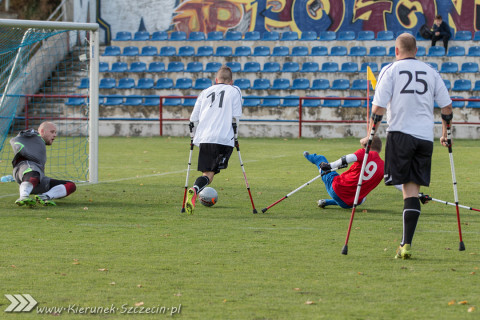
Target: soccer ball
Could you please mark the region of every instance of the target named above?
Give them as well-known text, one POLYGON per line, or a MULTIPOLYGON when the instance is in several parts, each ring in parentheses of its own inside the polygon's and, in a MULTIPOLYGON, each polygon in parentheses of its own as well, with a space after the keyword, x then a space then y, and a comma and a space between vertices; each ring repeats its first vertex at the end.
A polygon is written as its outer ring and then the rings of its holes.
POLYGON ((210 207, 217 203, 218 195, 217 191, 214 189, 210 187, 205 187, 199 194, 199 199, 202 205, 209 207, 210 207))

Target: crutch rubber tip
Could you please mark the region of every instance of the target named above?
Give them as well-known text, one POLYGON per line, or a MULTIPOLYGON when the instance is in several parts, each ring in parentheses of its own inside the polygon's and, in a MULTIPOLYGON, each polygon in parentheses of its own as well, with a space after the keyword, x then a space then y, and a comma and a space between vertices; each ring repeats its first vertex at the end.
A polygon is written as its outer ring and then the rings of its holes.
POLYGON ((185 208, 182 208, 181 211, 181 213, 184 213, 185 212, 185 208))
POLYGON ((462 240, 459 244, 459 251, 465 251, 465 246, 462 240))
POLYGON ((265 208, 261 210, 262 212, 263 213, 264 213, 269 209, 265 208))
POLYGON ((342 250, 342 254, 344 255, 347 255, 348 253, 348 246, 346 245, 345 244, 342 250))
POLYGON ((253 214, 257 214, 257 210, 255 209, 253 209, 253 214))

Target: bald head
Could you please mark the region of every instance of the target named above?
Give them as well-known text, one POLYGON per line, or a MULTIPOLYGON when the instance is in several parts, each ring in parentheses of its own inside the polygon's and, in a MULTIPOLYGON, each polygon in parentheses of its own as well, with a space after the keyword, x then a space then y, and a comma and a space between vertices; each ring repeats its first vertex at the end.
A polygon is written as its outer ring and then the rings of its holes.
POLYGON ((414 36, 408 33, 402 33, 402 34, 398 36, 395 43, 396 53, 396 58, 397 60, 407 58, 411 58, 415 57, 417 51, 416 40, 414 36))
POLYGON ((217 73, 216 77, 216 81, 217 83, 221 83, 231 85, 233 82, 232 72, 230 68, 226 66, 222 66, 217 73))
POLYGON ((51 122, 45 122, 41 123, 38 129, 38 131, 40 135, 45 142, 46 145, 52 145, 54 140, 55 140, 57 133, 57 128, 55 124, 51 122))

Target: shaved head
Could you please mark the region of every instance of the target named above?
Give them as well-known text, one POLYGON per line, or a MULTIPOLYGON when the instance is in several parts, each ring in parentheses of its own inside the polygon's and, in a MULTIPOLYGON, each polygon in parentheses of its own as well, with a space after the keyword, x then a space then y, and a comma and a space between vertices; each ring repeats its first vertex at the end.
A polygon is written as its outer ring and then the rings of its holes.
POLYGON ((398 55, 402 58, 411 57, 415 57, 417 49, 416 42, 416 40, 414 36, 408 33, 402 33, 402 34, 398 36, 395 43, 395 47, 397 48, 399 52, 398 55))
POLYGON ((227 66, 222 66, 217 73, 216 78, 217 83, 232 84, 233 82, 232 72, 230 68, 227 66))
POLYGON ((55 124, 51 122, 45 122, 41 123, 38 129, 38 131, 40 135, 45 142, 46 145, 52 145, 52 144, 56 137, 57 133, 57 128, 55 124))

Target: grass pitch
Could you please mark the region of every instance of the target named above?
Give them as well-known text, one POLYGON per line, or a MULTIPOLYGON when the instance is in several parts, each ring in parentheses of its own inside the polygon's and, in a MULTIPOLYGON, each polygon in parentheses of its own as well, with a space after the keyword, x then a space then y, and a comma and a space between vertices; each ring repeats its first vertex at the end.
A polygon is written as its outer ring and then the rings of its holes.
MULTIPOLYGON (((209 208, 198 205, 193 217, 180 213, 189 149, 189 138, 100 138, 100 183, 95 185, 79 185, 75 194, 57 201, 58 207, 17 208, 13 202, 19 197, 16 183, 0 184, 2 252, 0 259, 0 310, 3 319, 51 319, 52 314, 71 319, 161 318, 206 319, 471 319, 479 317, 480 299, 478 287, 480 261, 479 212, 460 209, 466 251, 458 252, 459 239, 455 208, 434 202, 424 205, 413 244, 413 260, 393 260, 402 232, 402 195, 395 189, 381 184, 356 211, 347 256, 341 255, 351 211, 335 207, 317 208, 316 200, 328 196, 320 179, 263 213, 262 209, 316 176, 319 171, 302 156, 304 150, 323 154, 332 161, 345 154, 352 153, 359 147, 358 139, 240 139, 241 154, 258 214, 253 213, 235 149, 228 168, 216 176, 212 185, 219 193, 218 204, 209 208), (39 302, 31 313, 3 313, 10 304, 3 294, 29 294, 39 302), (137 315, 125 313, 144 311, 137 315)), ((479 141, 457 140, 453 148, 460 203, 479 209, 480 174, 478 170, 479 141)), ((431 186, 421 191, 439 199, 454 202, 448 152, 435 141, 431 186)), ((190 186, 199 174, 196 170, 198 149, 194 149, 190 186)))

